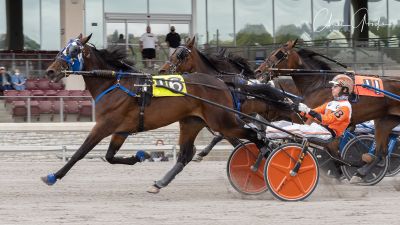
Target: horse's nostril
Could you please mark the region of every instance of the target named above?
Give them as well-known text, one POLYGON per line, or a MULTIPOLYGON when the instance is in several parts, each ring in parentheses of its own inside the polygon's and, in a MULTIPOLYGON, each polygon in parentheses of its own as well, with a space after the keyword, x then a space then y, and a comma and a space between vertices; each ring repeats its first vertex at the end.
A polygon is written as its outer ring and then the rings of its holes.
POLYGON ((46 71, 46 74, 49 76, 54 75, 55 71, 51 69, 50 69, 46 71))

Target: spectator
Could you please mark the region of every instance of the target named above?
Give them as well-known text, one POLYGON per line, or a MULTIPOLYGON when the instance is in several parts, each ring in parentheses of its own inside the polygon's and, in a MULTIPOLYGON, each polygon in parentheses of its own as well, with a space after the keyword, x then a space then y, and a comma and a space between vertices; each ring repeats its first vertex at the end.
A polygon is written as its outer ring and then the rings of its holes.
POLYGON ((147 32, 143 34, 140 39, 140 50, 142 53, 142 57, 144 61, 145 67, 152 68, 153 64, 152 60, 155 58, 156 54, 156 48, 158 40, 156 36, 152 33, 151 34, 151 30, 150 26, 147 26, 146 31, 147 32))
POLYGON ((3 91, 6 90, 11 90, 12 88, 11 81, 11 77, 9 73, 7 72, 5 67, 0 67, 0 91, 2 95, 3 93, 3 91))
MULTIPOLYGON (((126 44, 126 39, 125 39, 123 34, 119 34, 119 38, 117 43, 120 45, 121 45, 125 46, 126 44)), ((129 48, 126 49, 128 54, 128 49, 129 49, 133 57, 135 55, 134 52, 133 47, 128 43, 127 47, 129 48)))
POLYGON ((179 34, 175 32, 175 27, 173 26, 171 26, 170 31, 170 33, 168 33, 165 40, 168 45, 169 49, 169 57, 173 54, 176 48, 180 45, 181 39, 180 35, 179 34))
POLYGON ((11 78, 13 86, 15 90, 25 90, 25 85, 26 79, 24 75, 20 73, 19 69, 15 69, 14 76, 13 74, 11 78))
POLYGON ((125 44, 126 41, 123 34, 119 34, 118 44, 119 43, 125 44))

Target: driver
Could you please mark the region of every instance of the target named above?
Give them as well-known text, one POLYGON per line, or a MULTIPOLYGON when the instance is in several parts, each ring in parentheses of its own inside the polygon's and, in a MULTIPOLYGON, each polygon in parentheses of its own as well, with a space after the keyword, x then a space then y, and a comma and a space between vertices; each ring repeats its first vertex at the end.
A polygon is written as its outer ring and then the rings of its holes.
MULTIPOLYGON (((350 123, 352 108, 348 100, 348 98, 353 89, 354 82, 348 75, 341 74, 334 77, 329 83, 333 85, 331 90, 334 100, 326 103, 316 108, 310 109, 306 104, 300 103, 296 109, 304 116, 314 121, 310 124, 294 124, 287 122, 285 126, 281 127, 285 130, 302 135, 306 137, 314 137, 326 140, 341 136, 350 123)), ((272 139, 289 137, 290 135, 286 133, 270 127, 266 129, 267 137, 272 139)), ((282 123, 282 120, 272 124, 282 123)))

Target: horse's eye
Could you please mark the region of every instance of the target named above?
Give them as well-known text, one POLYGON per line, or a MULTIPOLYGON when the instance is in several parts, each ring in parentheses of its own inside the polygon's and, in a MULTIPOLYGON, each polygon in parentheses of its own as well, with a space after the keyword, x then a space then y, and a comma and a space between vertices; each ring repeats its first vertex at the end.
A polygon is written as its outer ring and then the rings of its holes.
POLYGON ((282 51, 278 51, 275 55, 275 57, 279 60, 281 60, 285 55, 282 51))
POLYGON ((79 48, 75 46, 73 46, 68 49, 68 54, 73 58, 77 57, 79 53, 79 48))
POLYGON ((180 51, 179 54, 178 52, 176 56, 178 60, 183 60, 184 59, 186 55, 185 55, 184 51, 180 51))

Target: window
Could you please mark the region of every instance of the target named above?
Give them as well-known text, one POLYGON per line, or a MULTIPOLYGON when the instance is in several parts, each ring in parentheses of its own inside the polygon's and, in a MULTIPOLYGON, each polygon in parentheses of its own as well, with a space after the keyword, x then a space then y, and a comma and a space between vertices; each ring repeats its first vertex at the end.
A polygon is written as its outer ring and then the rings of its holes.
POLYGON ((147 13, 147 0, 134 0, 136 1, 128 0, 104 0, 104 4, 105 12, 126 13, 147 13))
POLYGON ((103 35, 103 6, 102 1, 94 0, 85 0, 85 15, 86 35, 88 35, 92 33, 92 36, 89 43, 93 43, 96 47, 102 48, 104 44, 103 35))
POLYGON ((350 25, 350 2, 343 0, 335 1, 327 1, 319 0, 313 2, 313 27, 314 31, 313 40, 338 39, 342 39, 333 42, 343 43, 347 43, 346 37, 349 37, 350 33, 350 27, 345 25, 350 25))
POLYGON ((152 13, 167 14, 191 14, 191 0, 167 0, 169 1, 161 0, 149 0, 149 8, 150 14, 152 13))
POLYGON ((275 2, 275 38, 277 43, 283 43, 289 40, 300 38, 305 41, 309 41, 312 39, 311 24, 311 1, 301 0, 280 0, 275 2))
POLYGON ((257 0, 236 0, 235 4, 236 28, 236 43, 238 46, 249 45, 263 45, 268 44, 273 42, 272 36, 273 34, 272 4, 272 0, 261 1, 257 0))
POLYGON ((234 37, 233 28, 233 7, 232 0, 220 0, 218 1, 208 1, 208 21, 209 43, 212 44, 217 44, 217 41, 221 45, 232 45, 234 37))
POLYGON ((5 41, 7 29, 6 20, 6 13, 5 0, 0 0, 0 49, 5 49, 8 47, 6 46, 5 45, 5 41))
POLYGON ((40 29, 40 5, 37 0, 24 0, 23 3, 23 22, 24 44, 24 48, 27 49, 31 49, 36 50, 40 49, 41 38, 40 29))
POLYGON ((56 50, 60 49, 60 41, 61 37, 60 32, 60 2, 52 0, 42 0, 42 18, 41 47, 39 47, 43 50, 56 50))

